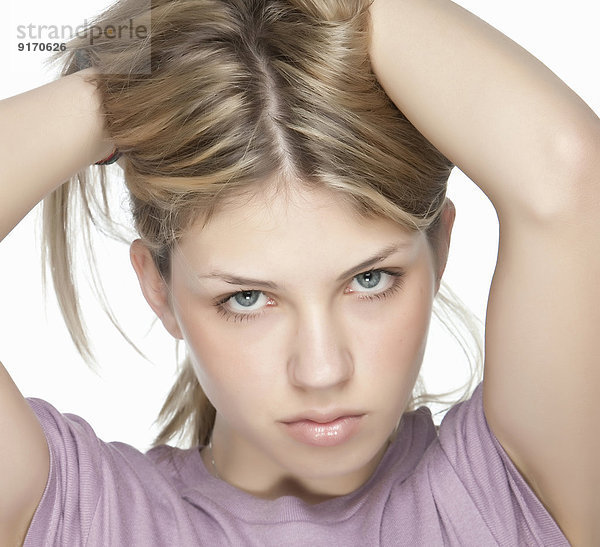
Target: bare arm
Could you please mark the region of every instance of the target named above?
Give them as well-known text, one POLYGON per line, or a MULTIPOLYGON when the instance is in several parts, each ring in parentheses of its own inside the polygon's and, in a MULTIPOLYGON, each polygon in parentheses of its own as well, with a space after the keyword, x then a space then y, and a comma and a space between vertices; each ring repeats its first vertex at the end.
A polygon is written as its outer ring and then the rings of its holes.
POLYGON ((598 424, 600 420, 600 362, 597 343, 600 320, 600 233, 597 222, 600 199, 600 120, 582 100, 538 60, 480 19, 449 0, 376 0, 371 8, 372 26, 371 57, 375 73, 387 93, 416 127, 487 194, 497 211, 501 228, 498 258, 489 298, 486 322, 484 396, 486 418, 500 442, 573 545, 597 545, 600 541, 600 485, 598 424))
POLYGON ((100 101, 94 86, 84 81, 83 77, 94 69, 86 69, 21 94, 0 101, 0 241, 4 238, 21 219, 44 197, 78 171, 110 154, 112 145, 105 134, 99 108, 100 101))
POLYGON ((371 57, 375 73, 386 92, 398 107, 426 137, 476 183, 494 204, 501 221, 511 215, 552 213, 564 206, 564 199, 573 197, 573 188, 565 175, 572 174, 573 167, 591 161, 590 141, 597 141, 600 136, 600 120, 580 98, 543 64, 513 41, 468 11, 448 0, 376 0, 370 9, 375 30, 372 34, 371 57))
MULTIPOLYGON (((112 149, 112 145, 106 138, 99 109, 99 97, 94 86, 85 82, 78 73, 0 102, 0 239, 4 238, 12 229, 39 201, 80 169, 107 156, 112 149)), ((0 362, 0 545, 21 545, 44 490, 49 472, 49 454, 43 431, 35 415, 0 362)))

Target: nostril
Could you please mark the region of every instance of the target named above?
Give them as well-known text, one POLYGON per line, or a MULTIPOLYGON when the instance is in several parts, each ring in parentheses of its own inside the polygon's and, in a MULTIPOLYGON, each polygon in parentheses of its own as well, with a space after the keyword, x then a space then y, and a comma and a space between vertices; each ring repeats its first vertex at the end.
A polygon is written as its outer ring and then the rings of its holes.
POLYGON ((293 383, 298 386, 307 388, 324 389, 341 385, 345 383, 352 377, 354 370, 354 366, 352 362, 341 357, 334 362, 330 361, 309 362, 299 359, 291 363, 290 367, 290 376, 293 383))

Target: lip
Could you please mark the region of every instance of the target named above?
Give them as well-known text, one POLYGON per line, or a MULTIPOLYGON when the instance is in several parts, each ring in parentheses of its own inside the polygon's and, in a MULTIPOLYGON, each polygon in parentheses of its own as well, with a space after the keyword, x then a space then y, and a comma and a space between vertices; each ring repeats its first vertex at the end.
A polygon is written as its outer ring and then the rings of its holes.
POLYGON ((365 412, 351 409, 334 409, 329 411, 317 410, 310 410, 282 420, 280 421, 287 424, 307 420, 322 424, 330 423, 342 417, 350 417, 361 416, 365 414, 365 412))
POLYGON ((305 444, 322 447, 330 447, 339 445, 347 441, 357 433, 363 420, 364 414, 350 413, 352 414, 335 413, 331 414, 309 413, 281 422, 290 436, 296 440, 305 444))

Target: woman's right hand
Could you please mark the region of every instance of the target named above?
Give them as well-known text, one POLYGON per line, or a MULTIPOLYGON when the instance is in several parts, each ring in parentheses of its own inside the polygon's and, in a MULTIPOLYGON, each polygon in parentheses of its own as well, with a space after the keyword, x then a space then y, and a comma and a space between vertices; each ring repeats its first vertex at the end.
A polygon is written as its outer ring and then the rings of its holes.
POLYGON ((28 91, 0 101, 0 242, 37 203, 76 173, 91 164, 101 160, 110 154, 114 147, 105 129, 100 97, 95 85, 85 79, 96 69, 88 68, 28 91))

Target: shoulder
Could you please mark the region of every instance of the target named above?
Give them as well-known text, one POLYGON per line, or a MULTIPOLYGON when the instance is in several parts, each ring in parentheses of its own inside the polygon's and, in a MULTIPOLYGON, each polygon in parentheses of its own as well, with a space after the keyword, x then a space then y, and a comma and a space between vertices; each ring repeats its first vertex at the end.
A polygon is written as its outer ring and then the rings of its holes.
POLYGON ((569 546, 568 542, 550 515, 521 476, 489 429, 484 414, 480 384, 470 399, 452 407, 443 419, 437 434, 430 411, 423 408, 407 415, 403 426, 393 447, 395 454, 405 459, 406 466, 395 462, 387 467, 395 470, 391 487, 386 501, 382 524, 386 536, 399 538, 408 544, 495 545, 569 546), (409 468, 411 473, 401 473, 409 468))
POLYGON ((440 425, 438 438, 431 450, 426 464, 429 476, 431 491, 438 505, 447 507, 448 515, 453 514, 453 520, 471 522, 477 518, 497 538, 502 537, 508 543, 535 545, 569 545, 560 529, 513 463, 489 427, 484 413, 482 384, 478 384, 470 399, 451 407, 440 425))
POLYGON ((173 537, 185 542, 197 539, 189 522, 184 504, 172 477, 177 476, 176 467, 178 450, 171 447, 158 447, 145 453, 133 446, 122 442, 106 442, 98 438, 89 422, 77 415, 59 412, 53 405, 40 399, 28 398, 28 402, 41 423, 50 450, 50 472, 45 491, 30 526, 25 545, 84 544, 136 544, 135 534, 146 534, 152 531, 152 539, 147 545, 166 545, 173 537))

